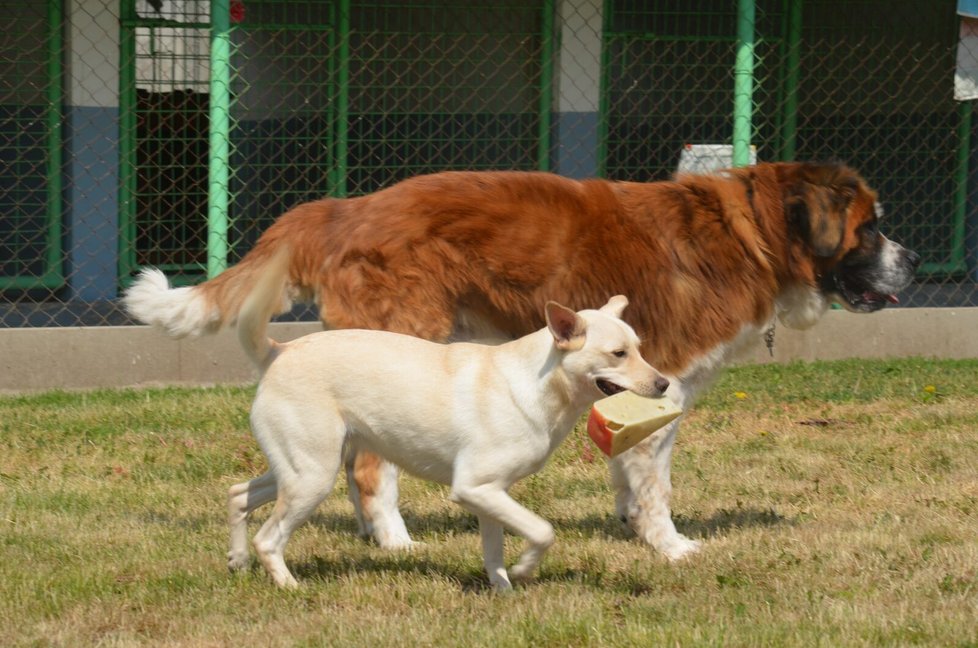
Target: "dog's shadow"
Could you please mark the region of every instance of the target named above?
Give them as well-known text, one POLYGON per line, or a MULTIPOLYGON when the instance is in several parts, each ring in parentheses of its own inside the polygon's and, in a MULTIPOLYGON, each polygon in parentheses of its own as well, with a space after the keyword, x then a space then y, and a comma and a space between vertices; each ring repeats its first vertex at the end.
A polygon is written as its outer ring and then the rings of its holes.
MULTIPOLYGON (((735 509, 721 509, 706 518, 692 516, 674 515, 673 520, 678 531, 691 539, 703 540, 721 536, 732 530, 760 527, 772 527, 784 525, 792 525, 796 523, 772 509, 745 508, 739 507, 735 509)), ((583 517, 550 519, 558 531, 562 528, 577 531, 586 535, 601 535, 612 539, 626 541, 632 539, 636 536, 623 519, 613 515, 590 515, 583 517)))
MULTIPOLYGON (((490 591, 488 581, 478 562, 473 568, 432 558, 419 551, 391 551, 387 552, 372 552, 368 555, 315 556, 310 560, 291 564, 293 571, 300 580, 327 581, 349 574, 371 572, 434 575, 456 582, 460 590, 475 593, 490 591)), ((674 519, 678 531, 693 539, 704 540, 724 535, 732 530, 796 524, 792 520, 771 509, 746 508, 739 507, 735 509, 720 509, 708 517, 678 515, 674 519)), ((419 514, 404 509, 405 522, 415 540, 434 543, 449 535, 463 533, 479 533, 476 518, 461 511, 448 511, 419 514)), ((625 542, 635 542, 635 533, 615 515, 589 515, 584 517, 550 518, 559 538, 561 531, 625 542)), ((309 523, 334 532, 356 534, 357 528, 352 516, 335 513, 314 515, 309 523)), ((545 572, 535 580, 541 582, 578 580, 581 575, 565 571, 545 572)), ((256 561, 252 568, 260 569, 256 561)))
MULTIPOLYGON (((300 582, 330 582, 347 575, 362 574, 366 572, 388 574, 416 575, 429 578, 435 576, 453 583, 460 591, 477 593, 492 591, 488 580, 480 565, 473 562, 471 567, 434 560, 418 552, 406 551, 393 551, 369 555, 326 556, 318 555, 309 560, 291 563, 289 567, 300 582)), ((251 568, 260 572, 261 568, 256 559, 251 568)))
POLYGON ((763 527, 792 526, 796 524, 796 520, 785 517, 771 508, 766 509, 738 507, 734 509, 720 509, 707 518, 699 518, 677 515, 674 519, 677 529, 681 533, 695 539, 708 539, 724 535, 733 530, 763 527))

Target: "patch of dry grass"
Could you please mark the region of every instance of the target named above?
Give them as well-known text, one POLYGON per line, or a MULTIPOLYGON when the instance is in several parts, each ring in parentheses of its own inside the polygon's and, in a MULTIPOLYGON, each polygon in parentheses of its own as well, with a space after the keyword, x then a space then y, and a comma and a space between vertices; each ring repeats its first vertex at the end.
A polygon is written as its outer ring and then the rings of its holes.
MULTIPOLYGON (((487 591, 474 520, 448 501, 446 489, 409 478, 402 479, 402 509, 412 534, 425 545, 410 553, 389 553, 358 539, 343 484, 290 543, 287 558, 304 587, 295 593, 275 590, 260 569, 234 577, 226 572, 225 492, 228 485, 261 471, 264 461, 246 429, 250 389, 178 389, 0 397, 0 619, 6 645, 169 645, 600 646, 659 645, 789 646, 890 645, 975 646, 978 637, 978 362, 852 362, 741 368, 730 371, 688 416, 677 446, 673 471, 674 509, 681 531, 706 541, 701 555, 672 565, 632 539, 614 516, 606 469, 578 430, 543 472, 515 486, 513 495, 555 523, 559 537, 536 582, 503 597, 487 591)), ((519 542, 509 539, 507 555, 516 556, 519 542)))

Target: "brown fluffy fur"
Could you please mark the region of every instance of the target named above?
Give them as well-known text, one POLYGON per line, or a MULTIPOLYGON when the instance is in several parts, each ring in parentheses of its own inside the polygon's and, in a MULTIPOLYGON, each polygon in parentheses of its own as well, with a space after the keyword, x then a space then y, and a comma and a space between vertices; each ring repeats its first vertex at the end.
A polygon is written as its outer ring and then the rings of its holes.
POLYGON ((220 323, 232 322, 252 284, 281 247, 290 248, 289 280, 292 296, 319 302, 323 321, 332 327, 384 329, 436 340, 448 339, 457 325, 460 310, 492 323, 498 330, 516 337, 543 326, 540 316, 547 299, 580 309, 619 293, 628 295, 633 305, 625 317, 643 339, 643 356, 664 372, 678 372, 703 353, 735 337, 745 324, 761 324, 771 317, 775 297, 785 285, 816 283, 817 277, 857 244, 856 228, 872 216, 875 197, 858 175, 842 165, 764 164, 715 176, 680 176, 671 182, 644 183, 572 180, 541 172, 452 172, 413 178, 371 195, 348 199, 326 199, 301 205, 282 216, 240 263, 196 290, 220 311, 220 323), (837 249, 832 257, 816 258, 813 247, 837 249))

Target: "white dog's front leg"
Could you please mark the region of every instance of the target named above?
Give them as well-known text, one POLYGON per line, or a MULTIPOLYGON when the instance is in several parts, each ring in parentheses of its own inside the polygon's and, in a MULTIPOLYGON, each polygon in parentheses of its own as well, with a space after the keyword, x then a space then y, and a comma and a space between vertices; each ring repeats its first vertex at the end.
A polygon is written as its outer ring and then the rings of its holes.
POLYGON ((481 518, 486 517, 498 521, 496 522, 527 539, 528 545, 514 567, 508 571, 512 580, 526 580, 533 574, 546 552, 555 540, 555 533, 551 524, 513 500, 506 492, 494 485, 486 484, 471 486, 454 484, 450 498, 481 518))
POLYGON ((671 479, 670 470, 672 450, 679 425, 678 421, 664 428, 629 451, 609 461, 612 482, 616 492, 616 506, 619 516, 626 521, 641 539, 648 543, 670 560, 677 560, 697 551, 701 544, 684 536, 676 530, 670 513, 671 479))
POLYGON ((495 520, 489 517, 480 515, 478 516, 483 552, 485 568, 493 588, 499 591, 509 591, 512 587, 504 565, 504 538, 503 527, 495 520))
POLYGON ((388 549, 396 549, 409 548, 414 545, 398 509, 398 470, 396 466, 373 454, 360 452, 347 459, 347 470, 349 493, 349 498, 355 509, 361 535, 365 537, 372 536, 379 546, 388 549))

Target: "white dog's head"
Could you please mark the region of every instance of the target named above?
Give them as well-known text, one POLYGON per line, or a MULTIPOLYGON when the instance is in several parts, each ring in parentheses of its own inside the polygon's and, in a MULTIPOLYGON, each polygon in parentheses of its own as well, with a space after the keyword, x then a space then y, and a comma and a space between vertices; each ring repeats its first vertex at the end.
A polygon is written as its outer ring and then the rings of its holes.
POLYGON ((640 341, 633 329, 620 318, 629 301, 623 295, 612 297, 601 309, 576 312, 555 302, 548 302, 546 306, 546 320, 556 348, 563 352, 560 364, 568 376, 586 390, 590 387, 593 400, 627 390, 646 397, 661 397, 669 385, 669 381, 643 359, 639 351, 640 341))

